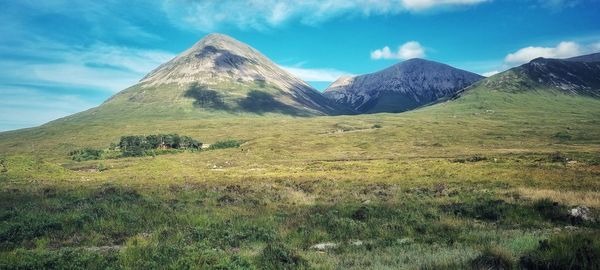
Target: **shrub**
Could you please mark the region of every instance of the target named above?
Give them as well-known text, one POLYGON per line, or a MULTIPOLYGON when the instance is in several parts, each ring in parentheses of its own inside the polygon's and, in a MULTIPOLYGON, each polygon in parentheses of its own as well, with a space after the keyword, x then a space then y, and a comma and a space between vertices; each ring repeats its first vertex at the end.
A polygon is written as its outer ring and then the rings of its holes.
POLYGON ((567 207, 563 205, 546 198, 545 199, 541 199, 534 202, 533 207, 541 216, 554 222, 567 222, 570 218, 567 211, 567 207))
POLYGON ((85 149, 75 150, 70 152, 69 155, 70 156, 72 160, 78 161, 97 160, 101 159, 102 158, 103 150, 98 149, 86 148, 85 149))
POLYGON ((459 158, 451 160, 452 162, 457 163, 474 162, 478 162, 487 160, 487 157, 479 155, 475 155, 470 157, 464 158, 459 158))
POLYGON ((559 152, 555 152, 548 155, 548 159, 550 162, 557 163, 566 163, 568 160, 568 158, 563 155, 563 154, 559 152))
POLYGON ((8 166, 6 165, 6 161, 2 159, 0 159, 0 172, 4 173, 7 172, 8 172, 8 166))
POLYGON ((235 148, 240 147, 241 143, 240 141, 234 140, 227 140, 223 141, 219 141, 215 143, 210 145, 209 150, 222 149, 231 148, 235 148))
POLYGON ((474 155, 474 156, 469 157, 465 160, 468 162, 476 162, 483 161, 487 160, 487 157, 478 155, 474 155))
POLYGON ((354 212, 351 217, 353 220, 364 221, 368 219, 371 214, 371 208, 370 208, 366 206, 362 206, 354 212))
POLYGON ((562 132, 558 132, 553 135, 553 138, 557 139, 562 142, 567 141, 572 139, 572 137, 568 132, 560 131, 562 132))
POLYGON ((473 270, 507 270, 511 269, 513 264, 513 260, 512 256, 509 252, 498 247, 486 247, 479 256, 478 256, 471 262, 471 266, 473 270))
POLYGON ((103 163, 99 163, 97 166, 97 170, 100 172, 107 170, 107 168, 103 163))
POLYGON ((592 233, 577 233, 575 234, 566 234, 556 235, 547 240, 540 241, 539 245, 537 249, 526 254, 520 258, 520 265, 525 269, 539 270, 546 269, 554 269, 558 270, 565 269, 573 270, 594 269, 600 269, 600 236, 592 233))
POLYGON ((291 250, 287 248, 280 244, 274 243, 276 244, 269 244, 264 248, 259 256, 259 262, 262 269, 304 269, 308 268, 308 263, 301 257, 291 250))

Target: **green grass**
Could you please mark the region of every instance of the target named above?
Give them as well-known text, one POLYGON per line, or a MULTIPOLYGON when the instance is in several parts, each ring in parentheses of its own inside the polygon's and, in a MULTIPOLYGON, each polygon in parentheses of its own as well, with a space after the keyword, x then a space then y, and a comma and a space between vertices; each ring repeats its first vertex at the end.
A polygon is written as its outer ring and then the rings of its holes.
MULTIPOLYGON (((267 113, 261 116, 158 106, 134 105, 128 108, 108 106, 39 127, 0 134, 0 206, 0 269, 76 268, 173 269, 462 269, 474 266, 474 262, 493 263, 496 257, 508 258, 515 269, 526 258, 560 257, 538 251, 540 241, 564 237, 581 237, 594 240, 600 229, 598 222, 583 222, 564 217, 564 211, 585 202, 597 218, 600 207, 600 119, 600 100, 545 92, 504 92, 480 87, 455 100, 405 113, 325 117, 294 117, 267 113), (212 145, 235 137, 240 147, 155 156, 81 161, 70 160, 68 153, 79 148, 103 148, 127 134, 156 134, 182 133, 212 145), (319 243, 335 243, 337 247, 320 252, 310 247, 319 243)), ((560 258, 572 256, 563 252, 560 258)), ((559 245, 556 250, 569 250, 559 245)))

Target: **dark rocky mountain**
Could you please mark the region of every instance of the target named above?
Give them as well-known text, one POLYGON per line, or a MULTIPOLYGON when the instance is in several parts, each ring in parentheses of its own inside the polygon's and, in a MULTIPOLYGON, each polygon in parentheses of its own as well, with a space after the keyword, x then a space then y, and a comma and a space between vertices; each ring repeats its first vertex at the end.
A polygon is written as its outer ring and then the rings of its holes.
POLYGON ((339 104, 352 108, 357 113, 400 112, 409 110, 438 101, 445 98, 453 96, 456 92, 484 78, 477 74, 454 68, 450 66, 432 61, 420 59, 411 59, 374 73, 351 77, 342 77, 329 86, 324 92, 325 96, 339 104))
POLYGON ((596 97, 600 97, 600 54, 593 54, 564 59, 554 59, 538 58, 531 61, 530 62, 493 76, 479 83, 486 87, 502 91, 551 90, 569 94, 582 95, 596 97))
POLYGON ((594 53, 592 54, 585 55, 569 58, 563 60, 581 62, 600 62, 600 53, 594 53))

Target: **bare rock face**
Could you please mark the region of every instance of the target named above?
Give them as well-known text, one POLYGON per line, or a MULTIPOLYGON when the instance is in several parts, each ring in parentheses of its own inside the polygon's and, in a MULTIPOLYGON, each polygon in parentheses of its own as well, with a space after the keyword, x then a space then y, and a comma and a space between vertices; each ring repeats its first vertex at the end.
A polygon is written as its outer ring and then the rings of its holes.
POLYGON ((243 82, 268 82, 287 90, 295 88, 312 88, 304 82, 280 68, 255 49, 228 36, 221 34, 210 34, 173 59, 154 70, 142 79, 141 83, 149 85, 156 85, 173 83, 180 84, 190 83, 213 84, 232 81, 243 82))
POLYGON ((527 76, 533 81, 539 84, 552 87, 566 93, 600 97, 600 60, 598 56, 590 55, 563 60, 539 58, 532 61, 520 67, 520 72, 527 76))
POLYGON ((451 96, 460 90, 480 80, 482 76, 439 63, 421 59, 411 59, 374 73, 352 77, 341 77, 327 88, 324 95, 337 103, 350 107, 357 113, 394 112, 402 112, 437 101, 442 98, 451 96))

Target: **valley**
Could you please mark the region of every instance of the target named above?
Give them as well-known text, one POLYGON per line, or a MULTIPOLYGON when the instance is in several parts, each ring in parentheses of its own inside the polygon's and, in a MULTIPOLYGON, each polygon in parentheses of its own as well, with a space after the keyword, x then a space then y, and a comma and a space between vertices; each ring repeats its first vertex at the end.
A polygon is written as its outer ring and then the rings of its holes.
MULTIPOLYGON (((240 70, 239 54, 256 62, 254 52, 236 43, 227 51, 214 47, 198 58, 185 58, 183 67, 164 65, 131 88, 124 90, 98 107, 33 128, 0 133, 0 220, 0 269, 47 269, 77 267, 88 269, 484 269, 537 269, 549 265, 557 269, 568 265, 590 270, 598 264, 600 222, 600 100, 596 96, 596 65, 575 63, 576 69, 589 75, 584 83, 567 83, 553 79, 549 82, 524 66, 481 80, 468 87, 443 95, 445 99, 402 113, 359 113, 329 100, 302 82, 291 84, 279 79, 288 75, 262 64, 248 72, 240 70), (84 148, 106 149, 124 136, 148 136, 154 134, 180 134, 195 143, 211 144, 233 140, 242 144, 227 148, 81 161, 71 160, 69 153, 84 148), (188 97, 189 84, 169 81, 175 77, 202 83, 207 71, 211 74, 205 89, 188 97), (243 106, 253 90, 261 92, 257 106, 243 106), (211 63, 225 63, 215 69, 211 63), (257 73, 264 78, 255 82, 257 73)), ((230 38, 212 35, 208 42, 219 43, 230 38)), ((571 73, 568 63, 558 69, 571 73)))

